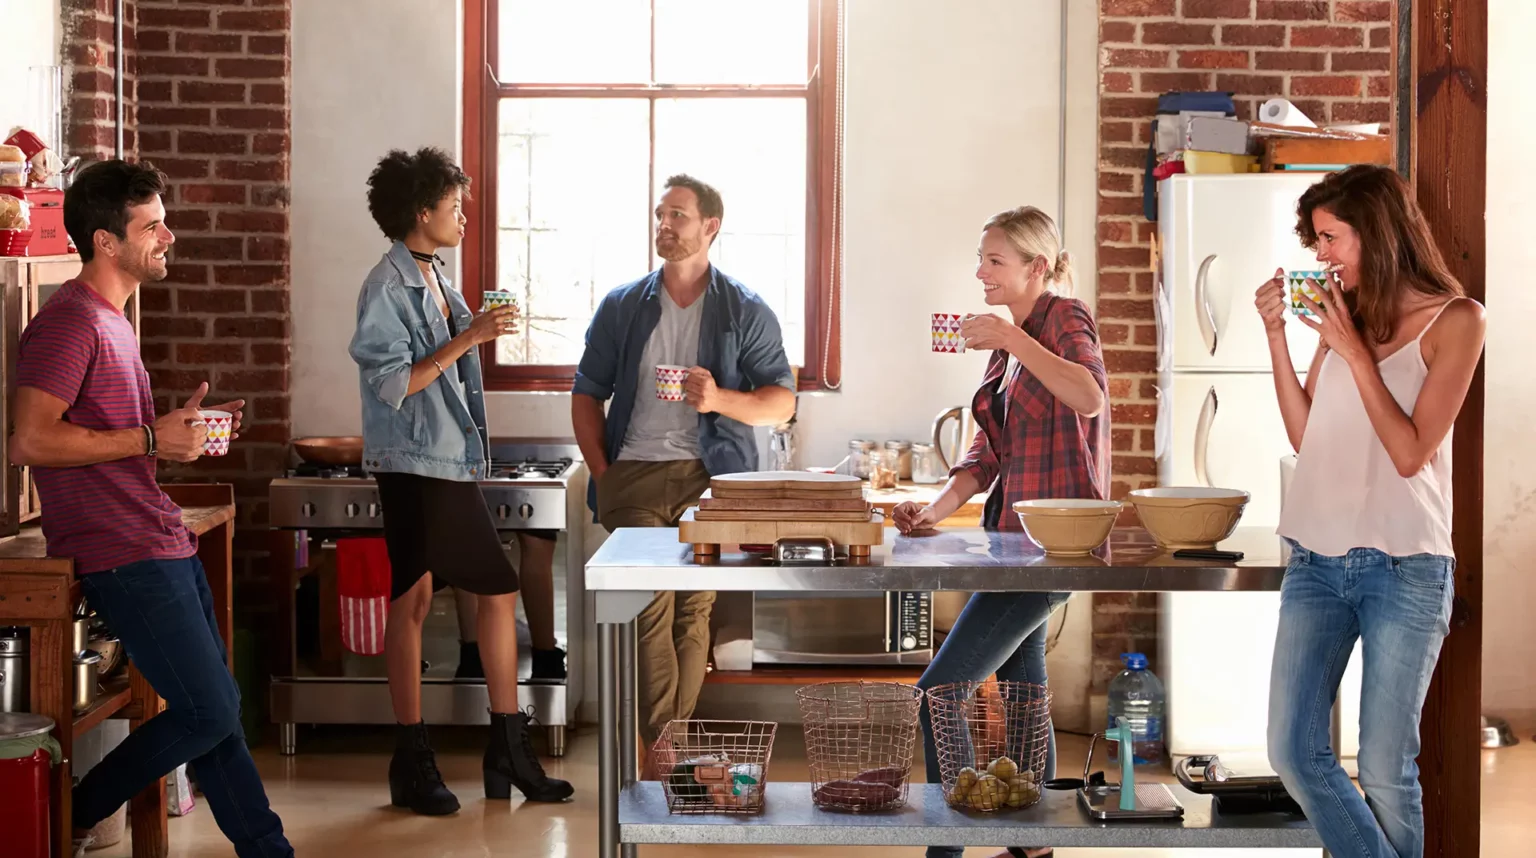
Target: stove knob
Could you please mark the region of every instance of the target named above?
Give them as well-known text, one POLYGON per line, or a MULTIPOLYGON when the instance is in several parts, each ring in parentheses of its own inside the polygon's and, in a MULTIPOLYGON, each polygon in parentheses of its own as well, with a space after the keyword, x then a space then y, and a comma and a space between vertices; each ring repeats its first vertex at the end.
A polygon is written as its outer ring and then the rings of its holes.
POLYGON ((505 504, 500 504, 497 508, 496 513, 498 518, 502 520, 507 520, 511 514, 511 509, 509 505, 505 504))
POLYGON ((523 503, 518 508, 518 515, 523 521, 527 521, 533 516, 533 507, 527 503, 523 503))
POLYGON ((378 503, 370 503, 368 506, 368 516, 371 518, 377 518, 380 514, 380 508, 378 503))
POLYGON ((911 635, 905 635, 901 641, 901 646, 903 650, 912 650, 916 648, 917 642, 915 637, 911 635))
POLYGON ((314 504, 310 502, 306 502, 301 504, 300 510, 301 516, 307 518, 315 516, 316 509, 314 504))
POLYGON ((358 515, 359 511, 359 505, 355 503, 347 503, 344 509, 346 517, 354 517, 358 515))

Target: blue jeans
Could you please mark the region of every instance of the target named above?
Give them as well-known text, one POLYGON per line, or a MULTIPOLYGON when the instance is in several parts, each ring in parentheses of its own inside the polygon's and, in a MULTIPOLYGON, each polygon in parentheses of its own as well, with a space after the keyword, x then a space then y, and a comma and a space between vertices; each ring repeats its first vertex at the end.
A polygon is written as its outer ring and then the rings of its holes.
MULTIPOLYGON (((940 649, 918 682, 923 689, 951 683, 983 680, 995 672, 999 681, 1025 682, 1040 685, 1047 684, 1046 659, 1048 620, 1054 609, 1069 600, 1071 593, 973 593, 940 649)), ((925 704, 920 711, 928 783, 940 783, 942 779, 929 710, 925 704)), ((929 846, 927 858, 957 858, 964 852, 961 847, 929 846)), ((1045 778, 1054 777, 1056 748, 1053 729, 1049 730, 1045 778)))
POLYGON ((90 828, 157 779, 190 761, 214 818, 240 858, 284 858, 294 853, 269 803, 241 728, 239 691, 229 670, 202 564, 196 557, 179 560, 144 561, 80 577, 86 600, 118 636, 133 664, 167 704, 165 711, 141 725, 86 775, 74 791, 73 824, 78 828, 90 828))
POLYGON ((1421 858, 1424 846, 1424 823, 1417 763, 1420 713, 1452 611, 1454 558, 1428 554, 1394 557, 1374 549, 1354 549, 1344 556, 1321 556, 1295 544, 1284 580, 1269 699, 1268 745, 1270 762, 1311 821, 1332 858, 1421 858), (1331 712, 1339 685, 1357 638, 1363 642, 1363 678, 1360 721, 1359 779, 1366 795, 1362 800, 1330 746, 1331 712))

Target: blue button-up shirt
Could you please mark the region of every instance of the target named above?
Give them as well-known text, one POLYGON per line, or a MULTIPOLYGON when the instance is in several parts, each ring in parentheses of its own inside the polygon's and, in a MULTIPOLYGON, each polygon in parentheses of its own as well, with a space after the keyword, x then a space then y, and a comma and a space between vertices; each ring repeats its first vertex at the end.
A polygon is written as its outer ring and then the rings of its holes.
MULTIPOLYGON (((610 463, 617 459, 630 422, 642 373, 649 375, 651 368, 640 367, 643 349, 661 318, 661 269, 611 291, 600 304, 586 335, 586 345, 571 392, 604 401, 613 398, 606 415, 606 454, 610 463)), ((778 318, 761 297, 711 265, 700 323, 698 365, 710 371, 719 388, 748 392, 775 384, 794 391, 794 379, 785 352, 778 318)), ((759 461, 753 427, 717 413, 699 414, 699 441, 704 467, 714 475, 756 470, 759 461)), ((595 481, 589 484, 588 503, 595 510, 595 481)))

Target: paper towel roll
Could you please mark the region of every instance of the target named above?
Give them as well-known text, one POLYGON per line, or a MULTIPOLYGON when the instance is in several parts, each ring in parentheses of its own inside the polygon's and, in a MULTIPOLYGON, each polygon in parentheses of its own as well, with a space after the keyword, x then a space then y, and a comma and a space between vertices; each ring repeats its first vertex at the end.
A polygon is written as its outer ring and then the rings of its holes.
POLYGON ((1294 104, 1283 98, 1274 98, 1263 102, 1259 110, 1259 121, 1285 126, 1315 128, 1315 123, 1299 110, 1294 104))

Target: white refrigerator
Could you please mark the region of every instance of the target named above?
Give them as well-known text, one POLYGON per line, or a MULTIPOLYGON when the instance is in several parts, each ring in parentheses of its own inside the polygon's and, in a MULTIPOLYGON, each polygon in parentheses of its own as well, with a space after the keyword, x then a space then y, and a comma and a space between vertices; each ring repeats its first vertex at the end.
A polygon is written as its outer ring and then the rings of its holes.
MULTIPOLYGON (((1282 489, 1282 459, 1293 454, 1276 402, 1266 336, 1253 303, 1255 290, 1278 269, 1316 269, 1315 255, 1303 247, 1294 230, 1297 199, 1321 174, 1266 173, 1226 175, 1174 175, 1159 187, 1159 265, 1155 296, 1158 336, 1159 405, 1155 447, 1162 486, 1212 486, 1247 490, 1251 496, 1240 524, 1273 528, 1278 524, 1282 489)), ((1218 754, 1233 769, 1246 772, 1267 770, 1266 739, 1268 687, 1279 606, 1279 593, 1176 593, 1161 596, 1159 673, 1167 688, 1166 736, 1172 760, 1196 754, 1218 754)), ((1341 746, 1348 768, 1358 748, 1358 654, 1341 692, 1344 725, 1341 746)), ((1292 363, 1304 373, 1316 346, 1316 334, 1294 320, 1287 325, 1292 363)))

